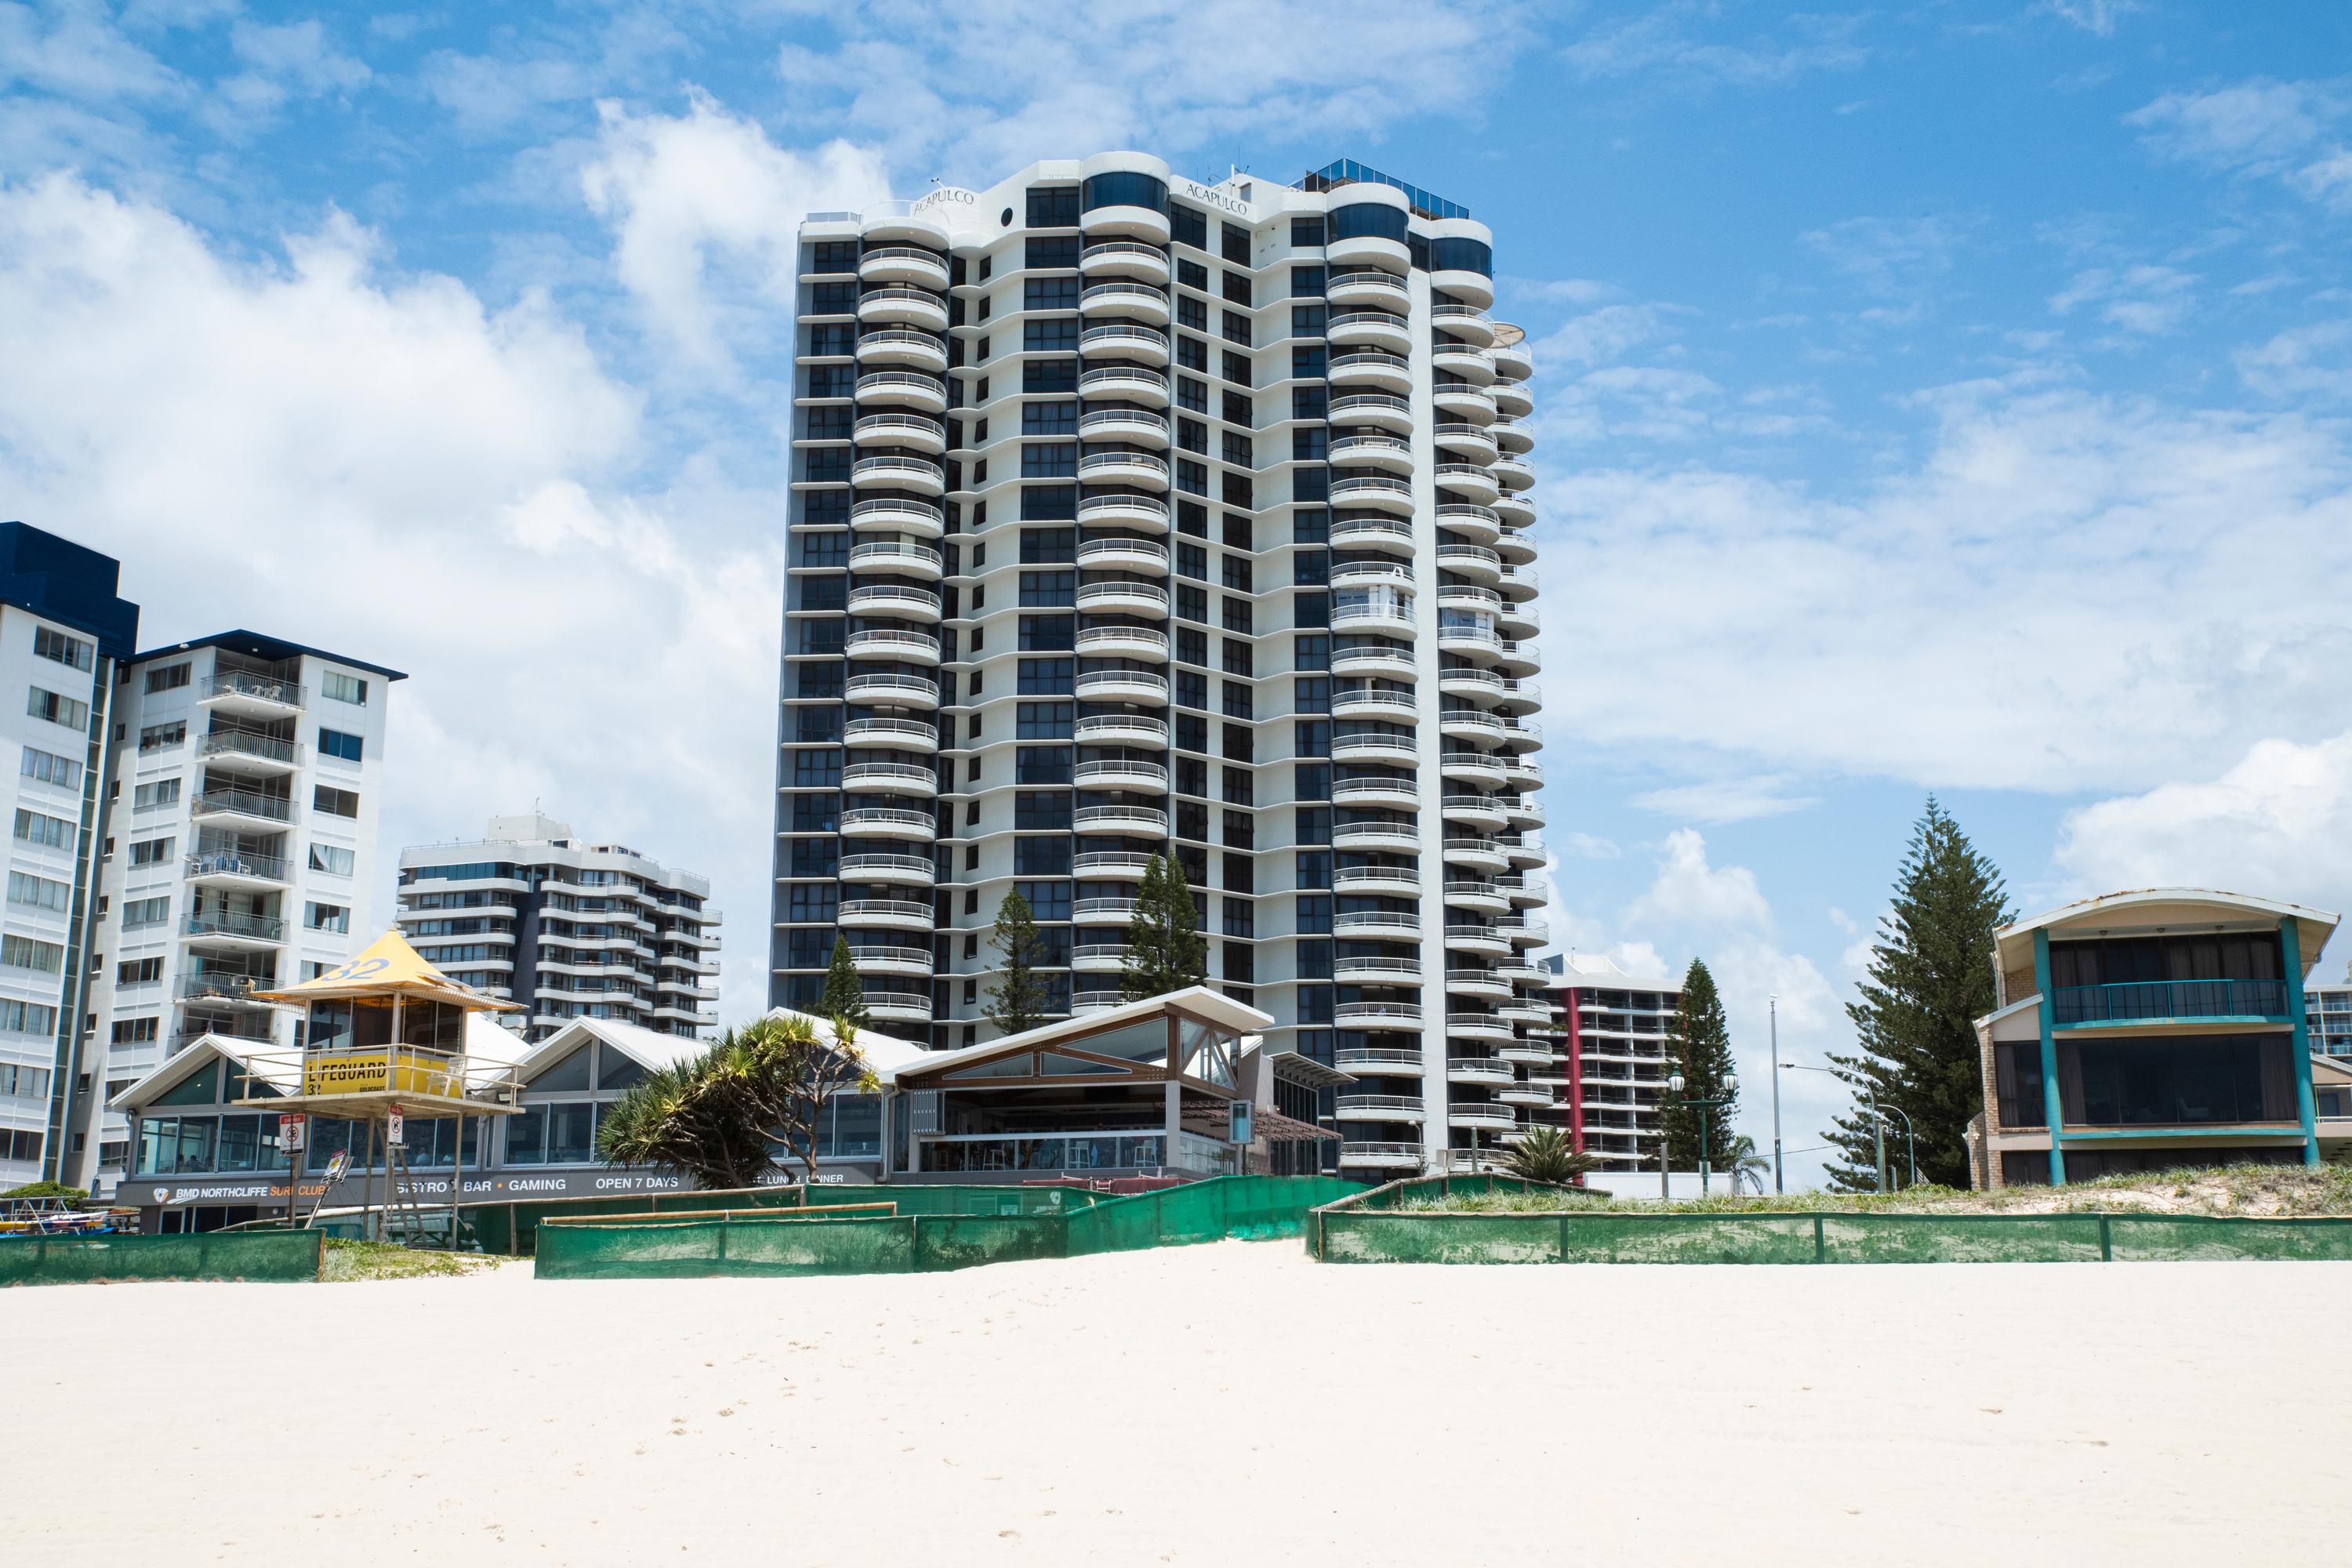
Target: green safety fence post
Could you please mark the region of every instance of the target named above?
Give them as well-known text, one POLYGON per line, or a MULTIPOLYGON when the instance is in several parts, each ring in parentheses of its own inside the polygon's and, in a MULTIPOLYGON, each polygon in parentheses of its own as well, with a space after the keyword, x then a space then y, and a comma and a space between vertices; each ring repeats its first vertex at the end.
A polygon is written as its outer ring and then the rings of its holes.
POLYGON ((2113 1260, 2110 1216, 2103 1213, 2098 1217, 2100 1255, 2102 1262, 2108 1262, 2113 1260))
POLYGON ((1812 1217, 1812 1228, 1814 1247, 1814 1264, 1825 1264, 1825 1244, 1823 1216, 1817 1213, 1812 1217))

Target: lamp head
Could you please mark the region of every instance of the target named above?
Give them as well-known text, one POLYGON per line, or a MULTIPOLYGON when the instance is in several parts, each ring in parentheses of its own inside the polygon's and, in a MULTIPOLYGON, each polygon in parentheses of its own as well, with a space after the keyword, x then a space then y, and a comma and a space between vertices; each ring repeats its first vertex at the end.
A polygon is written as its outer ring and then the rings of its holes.
POLYGON ((1736 1075, 1727 1075, 1724 1083, 1724 1091, 1728 1096, 1737 1094, 1738 1087, 1738 1080, 1736 1075))
POLYGON ((1682 1075, 1675 1074, 1669 1077, 1667 1086, 1670 1091, 1678 1095, 1685 1091, 1685 1080, 1682 1075))

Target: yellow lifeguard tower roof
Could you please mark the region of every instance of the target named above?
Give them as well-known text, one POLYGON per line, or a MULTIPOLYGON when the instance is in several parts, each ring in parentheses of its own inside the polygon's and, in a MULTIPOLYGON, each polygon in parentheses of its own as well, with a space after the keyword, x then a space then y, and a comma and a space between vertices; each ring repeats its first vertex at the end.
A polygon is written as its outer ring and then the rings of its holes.
POLYGON ((253 994, 258 1000, 300 1005, 318 1001, 400 996, 411 1000, 439 1002, 470 1011, 519 1011, 520 1005, 491 997, 450 979, 424 959, 396 929, 391 929, 346 964, 285 989, 253 994))

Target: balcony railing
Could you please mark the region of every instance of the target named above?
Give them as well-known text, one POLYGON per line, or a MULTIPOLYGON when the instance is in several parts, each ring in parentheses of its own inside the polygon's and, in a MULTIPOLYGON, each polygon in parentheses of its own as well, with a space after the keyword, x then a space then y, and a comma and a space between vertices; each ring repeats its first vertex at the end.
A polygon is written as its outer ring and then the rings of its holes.
POLYGON ((289 798, 236 789, 219 789, 206 792, 196 796, 193 804, 193 816, 199 818, 212 815, 233 814, 283 823, 291 822, 292 804, 289 798))
POLYGON ((303 706, 303 689, 299 683, 242 671, 221 671, 199 682, 199 700, 224 698, 246 698, 299 709, 303 706))
POLYGON ((282 918, 216 910, 188 915, 183 920, 183 934, 191 937, 218 936, 242 938, 274 942, 282 940, 286 925, 282 918))
POLYGON ((2286 983, 2283 980, 2216 979, 2212 980, 2143 982, 2053 988, 2053 1020, 2057 1026, 2128 1023, 2177 1018, 2242 1017, 2280 1018, 2287 1015, 2286 983))

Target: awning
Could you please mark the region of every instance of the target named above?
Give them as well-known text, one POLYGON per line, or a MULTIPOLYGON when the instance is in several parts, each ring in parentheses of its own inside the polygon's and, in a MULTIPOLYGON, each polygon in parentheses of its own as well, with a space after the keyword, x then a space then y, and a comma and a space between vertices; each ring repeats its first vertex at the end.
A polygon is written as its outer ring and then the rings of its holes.
POLYGON ((1253 1120, 1253 1131, 1255 1136, 1271 1142, 1294 1142, 1340 1140, 1341 1134, 1337 1130, 1322 1128, 1273 1110, 1258 1110, 1253 1120))

